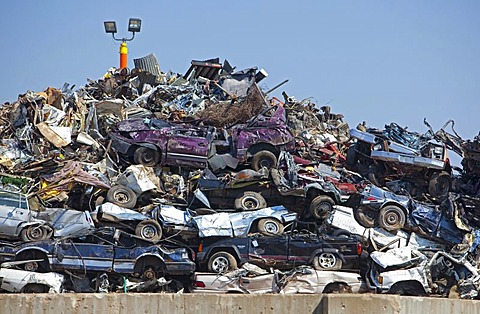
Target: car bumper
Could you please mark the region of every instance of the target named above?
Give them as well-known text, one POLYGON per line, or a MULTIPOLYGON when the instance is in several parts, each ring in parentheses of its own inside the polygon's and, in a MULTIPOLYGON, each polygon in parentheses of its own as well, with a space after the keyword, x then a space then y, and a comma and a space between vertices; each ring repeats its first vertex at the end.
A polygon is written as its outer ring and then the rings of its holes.
POLYGON ((194 272, 195 270, 195 263, 191 262, 168 262, 166 266, 166 270, 169 275, 188 275, 194 272))

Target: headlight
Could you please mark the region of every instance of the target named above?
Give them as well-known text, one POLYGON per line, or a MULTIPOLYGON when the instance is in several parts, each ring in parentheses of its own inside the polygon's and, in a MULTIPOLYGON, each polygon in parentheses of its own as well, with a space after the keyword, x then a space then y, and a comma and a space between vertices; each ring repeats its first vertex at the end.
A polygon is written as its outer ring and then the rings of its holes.
POLYGON ((378 276, 378 281, 381 286, 383 283, 383 277, 382 276, 378 276))
POLYGON ((189 257, 187 252, 183 252, 182 254, 182 258, 184 259, 188 259, 189 257))

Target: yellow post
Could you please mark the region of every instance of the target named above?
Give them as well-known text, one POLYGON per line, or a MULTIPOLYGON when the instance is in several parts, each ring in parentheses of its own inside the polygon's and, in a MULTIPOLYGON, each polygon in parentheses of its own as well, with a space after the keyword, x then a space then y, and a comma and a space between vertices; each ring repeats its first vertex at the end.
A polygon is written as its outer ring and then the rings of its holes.
POLYGON ((124 41, 123 41, 120 46, 120 69, 126 68, 127 66, 127 60, 128 52, 127 43, 124 41))

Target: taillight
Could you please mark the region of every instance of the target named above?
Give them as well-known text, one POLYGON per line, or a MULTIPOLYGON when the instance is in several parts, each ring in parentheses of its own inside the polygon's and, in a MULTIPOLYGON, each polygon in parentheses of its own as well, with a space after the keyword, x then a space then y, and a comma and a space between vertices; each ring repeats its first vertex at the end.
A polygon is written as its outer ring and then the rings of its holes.
POLYGON ((205 288, 206 286, 204 282, 198 281, 193 281, 193 286, 199 288, 205 288))
POLYGON ((203 251, 203 245, 201 242, 200 245, 198 247, 198 251, 199 253, 203 251))
POLYGON ((374 201, 378 200, 378 198, 370 196, 366 198, 368 199, 366 200, 370 201, 374 201))
POLYGON ((357 255, 361 255, 363 251, 363 247, 361 243, 357 243, 357 255))

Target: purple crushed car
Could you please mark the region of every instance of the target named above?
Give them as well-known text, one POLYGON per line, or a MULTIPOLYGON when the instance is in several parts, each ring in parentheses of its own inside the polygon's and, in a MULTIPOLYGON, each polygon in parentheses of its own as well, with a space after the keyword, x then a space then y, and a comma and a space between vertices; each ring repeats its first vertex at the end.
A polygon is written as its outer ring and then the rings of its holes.
MULTIPOLYGON (((294 151, 294 137, 286 125, 284 107, 268 107, 263 113, 252 118, 248 123, 236 126, 224 132, 219 132, 215 127, 199 126, 169 122, 154 118, 136 119, 131 119, 119 122, 110 134, 112 141, 112 148, 121 154, 131 159, 134 164, 142 164, 146 166, 154 166, 158 164, 173 166, 182 166, 200 168, 206 167, 210 164, 214 168, 219 168, 218 163, 229 159, 216 158, 214 162, 212 157, 219 157, 218 153, 224 153, 236 159, 235 168, 237 163, 250 163, 252 168, 257 170, 263 167, 272 168, 276 166, 279 154, 281 150, 294 151)), ((225 165, 232 165, 228 161, 225 165)))

